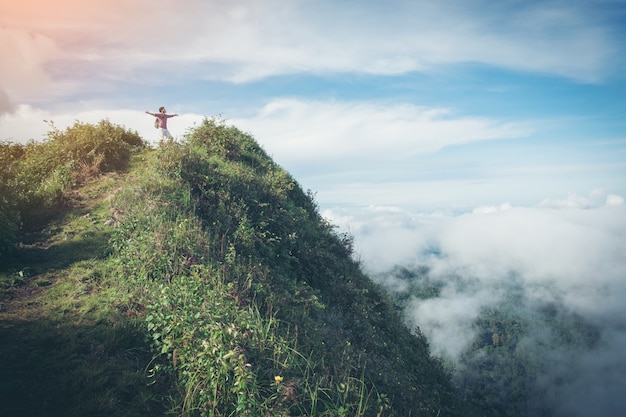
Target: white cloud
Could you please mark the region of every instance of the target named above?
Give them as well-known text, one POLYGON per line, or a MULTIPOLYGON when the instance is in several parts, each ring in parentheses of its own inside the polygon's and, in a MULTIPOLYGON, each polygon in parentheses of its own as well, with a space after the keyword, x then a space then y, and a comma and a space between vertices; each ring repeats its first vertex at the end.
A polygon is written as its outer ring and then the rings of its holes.
POLYGON ((353 208, 343 209, 327 209, 322 211, 323 216, 342 230, 356 237, 356 256, 360 257, 372 270, 383 271, 412 258, 427 242, 422 240, 419 231, 424 225, 430 223, 432 215, 426 216, 412 214, 408 211, 400 208, 388 206, 367 206, 357 213, 353 208))
MULTIPOLYGON (((448 273, 455 267, 483 280, 499 280, 510 272, 521 274, 526 282, 532 284, 552 282, 565 292, 572 295, 571 304, 579 308, 594 308, 586 303, 585 299, 593 295, 597 296, 626 272, 626 265, 623 260, 626 255, 626 246, 622 243, 626 232, 626 210, 610 210, 601 207, 593 210, 568 209, 564 210, 549 210, 514 208, 485 215, 481 214, 465 215, 451 220, 436 231, 441 250, 450 258, 436 265, 442 275, 448 273)), ((605 302, 609 302, 613 296, 608 295, 605 302)))
POLYGON ((21 105, 16 107, 15 112, 0 114, 0 128, 3 133, 0 140, 22 143, 32 139, 38 141, 43 140, 49 130, 49 126, 43 120, 50 120, 50 114, 40 109, 34 108, 28 105, 21 105), (4 136, 7 132, 11 132, 11 136, 4 136))
MULTIPOLYGON (((590 199, 580 196, 574 193, 570 193, 566 199, 544 199, 540 204, 541 207, 552 208, 587 208, 591 207, 592 203, 590 199)), ((598 195, 599 191, 595 191, 590 194, 593 195, 598 195)))
POLYGON ((467 297, 459 297, 456 293, 449 296, 444 292, 440 297, 427 300, 420 300, 414 299, 407 307, 407 320, 410 327, 418 327, 428 338, 434 354, 440 357, 451 358, 457 358, 466 349, 468 342, 472 340, 476 331, 472 324, 473 320, 478 316, 482 307, 489 304, 494 297, 491 289, 485 287, 467 297))
MULTIPOLYGON (((435 341, 436 349, 458 352, 462 345, 456 342, 447 347, 443 341, 450 339, 453 330, 475 317, 480 307, 499 302, 501 287, 513 279, 525 288, 530 298, 547 301, 557 297, 565 307, 599 323, 612 322, 614 317, 626 317, 626 307, 623 302, 626 296, 626 210, 624 204, 604 205, 600 201, 587 208, 571 207, 516 207, 505 204, 460 215, 440 214, 419 214, 405 210, 365 208, 359 209, 327 209, 324 214, 344 230, 349 230, 355 237, 356 250, 368 271, 377 274, 396 265, 424 265, 430 267, 429 278, 443 283, 441 298, 415 304, 411 317, 435 341), (464 321, 458 318, 463 315, 454 311, 465 311, 464 321)), ((611 200, 622 201, 622 196, 611 195, 611 200)), ((459 336, 468 334, 457 328, 459 336)))
MULTIPOLYGON (((598 200, 604 197, 604 191, 601 189, 591 190, 588 197, 580 196, 575 193, 569 193, 566 199, 545 199, 540 203, 540 207, 560 209, 567 208, 578 208, 582 209, 586 208, 590 208, 598 205, 598 200)), ((620 206, 624 203, 624 199, 622 196, 614 194, 610 194, 605 197, 604 205, 609 206, 620 206)))
POLYGON ((157 82, 172 78, 229 80, 239 82, 288 73, 310 72, 314 73, 345 72, 392 74, 424 70, 440 64, 475 62, 527 71, 541 72, 590 81, 600 79, 614 64, 619 40, 613 39, 599 11, 569 2, 532 2, 495 9, 487 2, 476 0, 469 4, 464 1, 397 1, 381 7, 377 2, 364 2, 358 6, 328 0, 312 3, 304 1, 252 0, 241 2, 189 0, 156 4, 146 0, 125 1, 113 0, 105 3, 64 0, 54 4, 41 0, 27 0, 19 3, 9 2, 0 5, 0 46, 4 61, 15 64, 2 67, 2 86, 16 103, 23 104, 37 93, 69 96, 89 90, 103 88, 101 84, 121 80, 138 83, 157 82))
POLYGON ((279 160, 288 160, 298 164, 310 161, 342 161, 359 160, 379 161, 403 159, 420 154, 437 152, 443 148, 482 140, 515 138, 530 135, 530 128, 521 123, 509 123, 485 118, 455 115, 451 109, 421 107, 409 104, 380 104, 364 102, 308 101, 294 99, 276 99, 269 102, 255 117, 235 121, 236 125, 254 132, 255 136, 279 160))
POLYGON ((611 194, 606 197, 606 205, 609 206, 620 206, 624 204, 624 199, 622 196, 611 194))
POLYGON ((510 203, 504 203, 498 206, 484 206, 478 207, 473 210, 473 213, 488 214, 511 209, 512 207, 510 203))
MULTIPOLYGON (((52 57, 59 54, 58 48, 54 41, 45 35, 3 26, 0 17, 0 54, 3 58, 3 63, 0 67, 0 92, 4 91, 7 97, 15 97, 21 101, 34 98, 42 88, 47 89, 52 82, 50 75, 46 72, 45 65, 52 57)), ((12 109, 5 105, 0 106, 0 114, 12 109)))
POLYGON ((462 376, 464 363, 457 360, 477 337, 475 321, 485 308, 501 306, 504 301, 517 314, 528 319, 529 330, 523 355, 532 352, 539 358, 549 358, 534 382, 538 391, 546 394, 537 399, 559 416, 622 415, 626 407, 620 394, 626 385, 626 378, 623 355, 626 344, 626 303, 626 209, 621 195, 611 194, 595 189, 587 199, 571 194, 564 199, 549 199, 553 204, 530 207, 519 207, 509 204, 482 206, 460 215, 436 213, 428 215, 392 207, 376 207, 328 209, 323 213, 345 230, 353 232, 359 257, 373 277, 391 291, 404 291, 416 284, 384 272, 397 265, 425 268, 420 282, 436 286, 440 292, 436 298, 422 299, 412 298, 405 310, 407 323, 411 328, 417 326, 428 338, 433 353, 454 362, 462 376), (564 347, 551 341, 550 331, 541 320, 533 320, 538 314, 534 307, 553 304, 566 316, 571 315, 594 325, 601 339, 592 346, 564 347), (522 296, 523 304, 510 303, 506 297, 511 289, 522 296))

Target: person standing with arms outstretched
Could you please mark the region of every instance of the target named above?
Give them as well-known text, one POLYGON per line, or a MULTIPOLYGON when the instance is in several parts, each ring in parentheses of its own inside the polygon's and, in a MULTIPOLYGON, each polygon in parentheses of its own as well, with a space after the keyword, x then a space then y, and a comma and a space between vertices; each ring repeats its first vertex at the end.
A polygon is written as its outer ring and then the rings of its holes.
POLYGON ((178 114, 167 114, 165 107, 159 107, 159 113, 153 113, 148 111, 144 112, 157 118, 157 122, 154 126, 160 129, 160 139, 162 142, 166 138, 173 142, 173 137, 167 128, 167 119, 173 117, 178 116, 178 114))

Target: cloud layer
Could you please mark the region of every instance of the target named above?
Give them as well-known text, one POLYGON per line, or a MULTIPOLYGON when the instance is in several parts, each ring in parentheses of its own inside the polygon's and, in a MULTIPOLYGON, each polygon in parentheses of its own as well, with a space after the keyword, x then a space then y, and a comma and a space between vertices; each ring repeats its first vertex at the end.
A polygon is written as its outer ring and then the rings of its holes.
POLYGON ((0 48, 5 64, 0 71, 0 89, 17 104, 29 104, 44 97, 70 97, 86 90, 104 92, 118 81, 137 83, 158 83, 166 79, 207 79, 243 82, 275 75, 295 73, 348 73, 393 74, 429 70, 438 65, 473 62, 518 70, 552 74, 587 81, 597 81, 606 75, 614 63, 618 46, 603 23, 608 18, 605 10, 596 8, 594 2, 535 2, 509 3, 503 8, 481 0, 466 1, 395 1, 382 6, 377 2, 362 2, 357 9, 348 3, 265 0, 250 0, 242 2, 188 0, 155 4, 147 0, 96 2, 64 0, 52 4, 43 0, 26 0, 22 2, 6 2, 0 5, 0 48))
POLYGON ((363 208, 359 215, 345 215, 338 209, 325 211, 328 218, 354 234, 358 255, 367 269, 389 290, 404 292, 408 283, 387 272, 395 265, 428 268, 427 281, 441 289, 438 298, 414 299, 407 307, 407 321, 410 326, 417 326, 427 335, 436 354, 456 363, 477 335, 474 323, 484 309, 499 307, 504 303, 518 314, 528 315, 530 325, 535 327, 526 340, 527 349, 536 350, 542 358, 552 358, 536 383, 546 404, 557 416, 620 415, 626 412, 626 404, 621 393, 626 387, 626 367, 622 358, 626 343, 626 209, 623 197, 595 190, 587 197, 570 194, 567 198, 547 200, 535 207, 516 207, 510 204, 490 207, 479 207, 472 212, 453 216, 439 214, 425 215, 390 207, 363 208), (533 318, 537 306, 557 305, 564 315, 579 316, 599 330, 599 343, 585 351, 572 352, 569 347, 552 343, 541 323, 533 318), (523 295, 525 305, 515 306, 507 301, 512 289, 523 295))

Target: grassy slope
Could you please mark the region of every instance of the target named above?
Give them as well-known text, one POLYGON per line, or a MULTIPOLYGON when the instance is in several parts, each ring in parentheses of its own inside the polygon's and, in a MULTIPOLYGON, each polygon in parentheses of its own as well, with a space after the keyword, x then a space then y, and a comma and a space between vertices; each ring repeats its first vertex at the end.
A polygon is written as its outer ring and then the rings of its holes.
POLYGON ((7 359, 0 364, 3 415, 140 415, 187 412, 191 415, 254 415, 262 410, 273 415, 461 415, 464 410, 439 362, 429 356, 426 340, 406 330, 383 292, 370 281, 350 257, 350 239, 336 234, 320 216, 313 201, 287 173, 273 163, 250 137, 233 128, 206 122, 194 131, 185 146, 168 146, 137 156, 132 174, 111 174, 78 190, 70 208, 38 234, 26 237, 13 262, 0 271, 3 288, 0 316, 0 354, 7 359), (114 227, 104 223, 115 219, 114 227))
POLYGON ((144 370, 152 355, 146 342, 143 320, 132 313, 127 295, 105 272, 105 260, 110 255, 109 240, 112 228, 104 223, 110 217, 108 199, 113 191, 124 185, 124 174, 109 174, 74 192, 67 206, 44 229, 25 235, 12 260, 0 270, 2 289, 0 301, 0 368, 0 414, 10 416, 113 415, 143 415, 162 412, 161 398, 153 390, 147 389, 144 370))

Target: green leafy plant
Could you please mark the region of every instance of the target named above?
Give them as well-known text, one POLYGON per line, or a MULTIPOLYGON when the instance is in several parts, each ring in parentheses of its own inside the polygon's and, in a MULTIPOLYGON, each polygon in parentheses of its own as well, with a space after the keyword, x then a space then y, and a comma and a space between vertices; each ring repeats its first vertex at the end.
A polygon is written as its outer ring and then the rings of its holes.
MULTIPOLYGON (((96 125, 77 122, 64 131, 57 130, 52 123, 47 140, 42 143, 31 141, 25 145, 7 144, 0 145, 0 158, 3 162, 0 183, 4 195, 10 195, 21 220, 21 226, 29 230, 37 228, 50 219, 64 202, 66 193, 78 184, 105 172, 125 169, 133 152, 146 146, 145 142, 137 134, 104 119, 96 125)), ((3 208, 4 216, 10 219, 14 219, 9 210, 3 208)))

